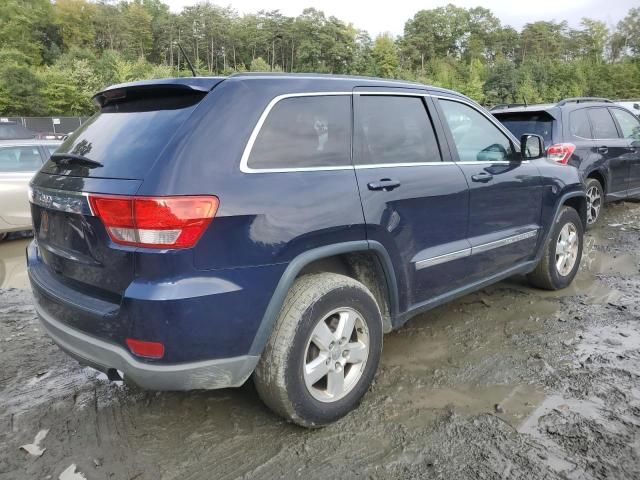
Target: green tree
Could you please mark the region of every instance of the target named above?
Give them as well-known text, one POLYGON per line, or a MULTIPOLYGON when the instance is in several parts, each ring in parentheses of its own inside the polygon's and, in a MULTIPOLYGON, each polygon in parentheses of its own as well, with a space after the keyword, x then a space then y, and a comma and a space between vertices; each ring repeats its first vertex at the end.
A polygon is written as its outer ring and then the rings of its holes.
POLYGON ((398 59, 395 42, 394 41, 390 34, 382 34, 375 39, 371 54, 375 66, 374 73, 379 76, 390 78, 395 78, 398 68, 398 59))
POLYGON ((255 72, 266 72, 270 71, 270 66, 265 60, 260 57, 257 57, 251 61, 250 70, 250 71, 255 72))
POLYGON ((75 47, 83 48, 94 45, 95 33, 93 22, 96 12, 96 6, 86 0, 56 0, 54 7, 54 22, 57 27, 62 38, 64 48, 69 49, 75 47))
MULTIPOLYGON (((0 114, 5 116, 18 115, 40 115, 46 113, 39 90, 42 85, 34 72, 29 66, 12 62, 0 62, 0 114)), ((0 52, 0 60, 3 56, 1 50, 0 52)))
POLYGON ((49 0, 1 0, 0 5, 0 49, 14 49, 24 53, 29 64, 39 64, 42 59, 42 53, 45 47, 45 31, 52 18, 52 7, 49 0))

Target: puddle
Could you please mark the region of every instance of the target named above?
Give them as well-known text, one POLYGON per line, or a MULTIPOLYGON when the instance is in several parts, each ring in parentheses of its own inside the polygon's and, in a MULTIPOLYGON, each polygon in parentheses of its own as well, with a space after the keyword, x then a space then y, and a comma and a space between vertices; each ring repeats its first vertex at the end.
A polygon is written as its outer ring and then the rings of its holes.
POLYGON ((25 251, 26 247, 32 239, 25 239, 6 240, 0 243, 0 288, 7 288, 30 289, 27 273, 26 274, 25 251))
POLYGON ((521 384, 523 385, 499 385, 465 386, 459 389, 445 388, 427 388, 416 385, 409 388, 403 388, 393 394, 394 410, 401 416, 414 410, 441 410, 447 408, 458 414, 469 416, 485 413, 489 413, 499 417, 516 427, 531 413, 544 398, 544 393, 532 385, 521 384))
POLYGON ((385 336, 381 365, 392 367, 398 367, 410 371, 418 371, 455 366, 462 361, 468 362, 470 355, 485 356, 489 353, 504 350, 506 341, 514 336, 530 335, 544 330, 544 319, 554 318, 560 306, 556 301, 541 299, 515 298, 522 296, 518 290, 514 296, 512 284, 502 284, 476 294, 467 296, 451 304, 440 307, 415 317, 400 329, 385 336), (527 309, 517 308, 518 303, 526 303, 527 309))

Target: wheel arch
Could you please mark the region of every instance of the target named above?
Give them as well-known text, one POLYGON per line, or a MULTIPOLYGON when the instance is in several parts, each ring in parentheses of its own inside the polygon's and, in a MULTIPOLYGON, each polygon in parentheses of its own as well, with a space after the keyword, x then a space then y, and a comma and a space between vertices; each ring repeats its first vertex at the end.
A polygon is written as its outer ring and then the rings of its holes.
POLYGON ((374 294, 382 312, 384 333, 390 331, 398 311, 398 296, 396 279, 392 262, 386 249, 379 242, 362 240, 328 245, 309 250, 299 255, 292 260, 281 277, 266 309, 250 350, 251 355, 261 355, 276 322, 288 291, 299 276, 318 271, 328 271, 345 274, 361 282, 374 294))
POLYGON ((535 259, 532 263, 531 271, 534 269, 536 264, 540 261, 553 230, 553 226, 557 220, 564 206, 569 206, 577 210, 584 226, 586 226, 586 193, 583 186, 582 189, 569 191, 562 194, 556 204, 553 216, 550 223, 546 226, 546 231, 543 240, 539 245, 535 259))
POLYGON ((599 169, 595 169, 590 172, 586 175, 585 179, 595 179, 599 181, 602 187, 603 191, 603 192, 606 196, 608 190, 607 181, 607 177, 605 173, 599 169))

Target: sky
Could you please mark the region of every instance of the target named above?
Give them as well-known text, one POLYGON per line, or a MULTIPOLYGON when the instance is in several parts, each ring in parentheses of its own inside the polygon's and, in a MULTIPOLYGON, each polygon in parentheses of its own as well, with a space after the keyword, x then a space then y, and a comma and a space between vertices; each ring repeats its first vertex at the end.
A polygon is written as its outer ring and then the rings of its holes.
MULTIPOLYGON (((587 17, 604 21, 611 27, 624 17, 630 8, 640 6, 639 0, 535 0, 531 1, 515 0, 394 0, 390 1, 334 0, 211 0, 211 2, 223 6, 229 5, 240 13, 254 13, 261 9, 268 10, 279 10, 283 14, 296 17, 305 7, 313 7, 324 12, 327 16, 332 15, 359 28, 367 30, 371 35, 387 32, 397 35, 402 34, 405 22, 419 10, 439 7, 450 3, 466 8, 480 6, 490 9, 502 21, 503 25, 510 25, 519 30, 526 23, 541 20, 567 20, 571 26, 578 27, 581 18, 587 17)), ((175 12, 179 12, 183 7, 199 3, 203 0, 163 0, 175 12)))

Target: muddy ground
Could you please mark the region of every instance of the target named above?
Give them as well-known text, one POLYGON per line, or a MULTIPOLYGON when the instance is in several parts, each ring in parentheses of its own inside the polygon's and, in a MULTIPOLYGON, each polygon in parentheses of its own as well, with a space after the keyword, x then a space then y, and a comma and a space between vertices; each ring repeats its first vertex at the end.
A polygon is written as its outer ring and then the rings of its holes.
POLYGON ((23 264, 24 239, 14 239, 0 245, 0 395, 0 479, 56 479, 73 464, 88 479, 372 478, 523 479, 587 478, 639 479, 640 471, 640 202, 609 205, 601 226, 588 235, 581 272, 575 284, 565 291, 552 293, 530 289, 521 278, 512 279, 411 320, 403 329, 386 336, 380 371, 361 407, 338 424, 311 432, 286 423, 263 407, 250 384, 235 390, 182 393, 145 392, 111 382, 63 355, 42 332, 31 305, 23 264), (38 432, 49 430, 38 445, 45 452, 36 457, 18 448, 33 443, 38 432))

